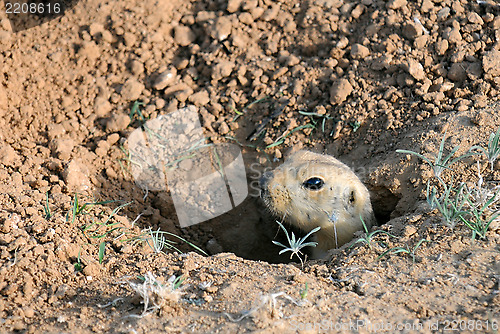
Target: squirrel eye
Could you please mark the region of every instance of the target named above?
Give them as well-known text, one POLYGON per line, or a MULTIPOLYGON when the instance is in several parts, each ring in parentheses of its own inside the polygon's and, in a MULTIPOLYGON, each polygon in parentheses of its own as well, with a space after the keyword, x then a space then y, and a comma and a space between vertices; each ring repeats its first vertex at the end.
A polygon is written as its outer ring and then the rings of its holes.
POLYGON ((350 194, 349 200, 349 204, 353 204, 355 201, 355 194, 353 190, 350 194))
POLYGON ((302 186, 310 190, 317 190, 321 189, 324 185, 324 181, 320 178, 316 177, 312 177, 303 182, 302 186))

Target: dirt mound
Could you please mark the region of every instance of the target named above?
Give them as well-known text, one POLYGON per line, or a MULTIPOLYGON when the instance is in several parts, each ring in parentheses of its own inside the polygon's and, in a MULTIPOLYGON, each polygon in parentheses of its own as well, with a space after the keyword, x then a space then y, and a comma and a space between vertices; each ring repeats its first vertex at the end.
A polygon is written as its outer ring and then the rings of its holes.
MULTIPOLYGON (((484 145, 500 124, 498 101, 500 86, 500 11, 497 2, 445 0, 281 1, 253 0, 207 1, 97 1, 80 2, 63 17, 15 34, 5 13, 0 16, 0 179, 0 325, 6 331, 37 332, 167 331, 172 332, 298 331, 341 330, 357 324, 361 332, 404 330, 429 332, 459 328, 462 332, 496 331, 498 326, 499 228, 493 223, 484 240, 473 240, 467 226, 446 227, 436 209, 432 211, 426 200, 426 183, 433 178, 431 168, 414 156, 397 153, 395 149, 409 149, 428 156, 435 155, 446 132, 446 152, 460 144, 459 155, 474 145, 484 145), (396 237, 380 233, 372 247, 351 244, 332 252, 329 259, 304 264, 289 263, 289 252, 279 256, 280 248, 270 242, 277 237, 278 225, 261 209, 254 184, 264 169, 278 165, 287 152, 305 147, 335 155, 361 176, 373 194, 373 205, 383 229, 396 237), (171 193, 139 187, 132 178, 128 136, 149 121, 191 105, 197 109, 208 144, 231 143, 241 147, 248 175, 249 197, 240 206, 208 222, 185 228, 179 227, 171 193), (190 242, 213 256, 179 253, 194 250, 190 242), (171 254, 155 253, 163 246, 170 247, 171 254), (401 251, 376 259, 393 248, 401 251), (153 313, 138 319, 144 309, 153 313)), ((454 165, 445 180, 480 182, 473 156, 454 165)), ((483 162, 484 184, 497 185, 500 179, 498 163, 490 169, 483 162)))

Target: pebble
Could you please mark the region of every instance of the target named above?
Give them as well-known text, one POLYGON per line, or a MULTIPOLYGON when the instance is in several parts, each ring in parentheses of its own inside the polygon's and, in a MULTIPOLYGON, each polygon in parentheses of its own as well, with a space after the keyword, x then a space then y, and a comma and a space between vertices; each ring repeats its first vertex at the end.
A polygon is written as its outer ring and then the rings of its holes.
POLYGON ((228 38, 231 33, 232 27, 232 22, 231 18, 226 16, 222 16, 222 17, 217 18, 212 25, 208 26, 208 32, 211 37, 219 41, 222 41, 228 38))
POLYGON ((444 30, 443 34, 443 38, 447 40, 448 40, 449 43, 457 43, 461 41, 462 41, 462 37, 458 28, 452 28, 448 27, 448 28, 444 30))
POLYGON ((482 63, 483 69, 485 73, 490 75, 494 77, 499 76, 500 76, 500 51, 496 50, 492 50, 484 54, 482 63))
POLYGON ((408 59, 407 63, 406 63, 405 67, 409 74, 414 78, 418 80, 424 80, 426 77, 425 72, 423 67, 420 63, 413 59, 408 59))
POLYGON ((121 96, 127 101, 133 101, 137 100, 140 96, 145 87, 142 83, 138 82, 135 78, 130 78, 122 85, 121 96))
POLYGON ((161 90, 172 84, 175 80, 176 79, 177 71, 175 67, 170 67, 170 68, 160 73, 156 79, 155 80, 153 86, 154 89, 161 90))
POLYGON ((129 32, 125 32, 123 36, 124 42, 124 43, 127 47, 131 47, 132 46, 136 43, 137 39, 137 38, 134 34, 129 32))
POLYGON ((370 50, 366 47, 360 44, 355 44, 351 47, 351 51, 350 53, 352 58, 355 59, 360 59, 360 60, 365 58, 370 54, 370 50))
POLYGON ((62 173, 63 179, 70 192, 74 192, 85 191, 91 188, 91 183, 89 177, 88 178, 89 173, 88 169, 84 163, 76 160, 71 160, 65 167, 62 173))
POLYGON ((9 166, 13 167, 16 165, 20 164, 20 158, 19 156, 13 148, 8 144, 3 144, 2 146, 0 143, 0 164, 2 164, 5 166, 9 166))
POLYGON ((330 89, 330 102, 333 104, 339 104, 346 100, 348 96, 352 93, 353 89, 352 85, 351 85, 347 79, 343 78, 334 82, 330 89))
POLYGON ((450 68, 447 75, 449 79, 456 82, 460 82, 465 80, 466 78, 465 64, 461 63, 453 63, 450 68))
POLYGON ((93 22, 89 27, 89 31, 90 35, 94 36, 100 33, 101 34, 105 29, 103 25, 99 23, 93 22))
POLYGON ((116 132, 121 131, 127 128, 127 127, 130 123, 130 119, 129 115, 122 113, 114 113, 108 120, 106 124, 106 127, 107 131, 112 132, 116 132))
POLYGON ((386 3, 387 8, 392 9, 397 9, 407 5, 407 0, 391 0, 386 3))
POLYGON ((445 39, 439 39, 436 43, 435 45, 435 49, 438 54, 440 55, 444 55, 448 49, 449 45, 448 41, 445 39))
POLYGON ((242 0, 228 0, 226 9, 229 13, 233 13, 239 10, 241 6, 242 0))
POLYGON ((112 109, 112 106, 110 102, 105 98, 101 96, 98 96, 94 101, 94 111, 97 117, 103 117, 107 115, 112 109))
POLYGON ((483 19, 475 12, 471 12, 467 15, 467 19, 470 23, 475 24, 483 25, 484 23, 483 19))
POLYGON ((191 44, 196 38, 195 34, 193 32, 189 27, 183 25, 179 25, 174 28, 174 39, 175 43, 181 46, 187 46, 191 44))
POLYGON ((64 138, 66 139, 58 138, 60 139, 55 139, 50 142, 49 146, 54 156, 62 160, 67 160, 70 158, 71 154, 72 151, 75 146, 75 143, 73 139, 69 138, 64 138))
POLYGON ((416 38, 421 35, 422 35, 423 30, 421 24, 418 24, 414 22, 411 22, 404 25, 402 30, 403 36, 407 38, 408 39, 412 40, 416 38))
POLYGON ((234 67, 234 62, 230 61, 223 60, 218 63, 213 67, 212 72, 212 79, 217 81, 223 78, 227 77, 231 74, 234 67))
POLYGON ((189 96, 188 100, 197 106, 202 106, 207 105, 210 101, 210 99, 209 94, 207 90, 202 90, 198 92, 190 96, 189 96))
POLYGON ((99 49, 95 42, 91 41, 87 41, 83 42, 79 50, 78 51, 78 55, 80 59, 84 59, 86 58, 92 61, 95 61, 100 55, 99 49))

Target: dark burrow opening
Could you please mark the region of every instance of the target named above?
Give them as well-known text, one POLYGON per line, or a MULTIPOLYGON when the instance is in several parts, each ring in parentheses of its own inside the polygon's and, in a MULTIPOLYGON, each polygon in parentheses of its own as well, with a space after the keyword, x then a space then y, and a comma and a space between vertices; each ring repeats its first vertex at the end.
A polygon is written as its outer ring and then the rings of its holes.
MULTIPOLYGON (((273 240, 288 246, 286 235, 277 223, 275 218, 265 209, 261 199, 256 196, 249 196, 244 202, 232 210, 220 216, 195 226, 185 228, 183 236, 200 247, 211 255, 224 252, 229 252, 246 259, 264 261, 272 263, 300 262, 296 256, 290 259, 291 252, 289 251, 279 254, 283 248, 274 244, 273 240)), ((388 222, 399 201, 399 197, 394 194, 384 187, 370 188, 372 206, 379 226, 388 222)), ((294 234, 297 239, 307 235, 304 231, 288 224, 284 224, 290 236, 294 234)), ((302 251, 310 258, 311 250, 304 247, 302 251)))

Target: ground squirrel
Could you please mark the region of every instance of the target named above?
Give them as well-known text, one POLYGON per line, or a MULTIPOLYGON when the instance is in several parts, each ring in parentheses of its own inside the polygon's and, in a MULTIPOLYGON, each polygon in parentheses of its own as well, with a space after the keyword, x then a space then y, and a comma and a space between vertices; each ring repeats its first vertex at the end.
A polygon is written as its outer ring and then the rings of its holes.
POLYGON ((360 217, 362 217, 368 229, 375 223, 375 220, 368 190, 349 167, 333 157, 304 150, 300 150, 289 157, 286 162, 271 172, 267 172, 260 178, 261 196, 266 205, 277 219, 294 225, 307 233, 317 227, 322 227, 315 235, 318 245, 313 251, 313 257, 318 258, 324 256, 327 250, 339 247, 352 239, 355 232, 364 229, 360 217))

